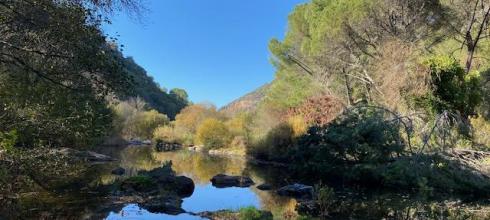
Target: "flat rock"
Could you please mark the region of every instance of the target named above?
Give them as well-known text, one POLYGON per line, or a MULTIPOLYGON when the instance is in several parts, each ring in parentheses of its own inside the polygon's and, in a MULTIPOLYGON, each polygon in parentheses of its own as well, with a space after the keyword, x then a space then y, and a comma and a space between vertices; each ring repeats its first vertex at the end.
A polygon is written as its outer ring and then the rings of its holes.
POLYGON ((247 187, 251 186, 255 184, 251 178, 242 176, 230 176, 223 174, 218 174, 211 179, 212 185, 219 188, 234 187, 247 187))

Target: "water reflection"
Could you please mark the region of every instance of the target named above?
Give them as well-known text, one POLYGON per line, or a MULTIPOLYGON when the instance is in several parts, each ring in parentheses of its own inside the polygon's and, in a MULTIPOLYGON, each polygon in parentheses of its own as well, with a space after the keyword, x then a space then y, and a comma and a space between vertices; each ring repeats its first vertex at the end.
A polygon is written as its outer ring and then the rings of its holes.
MULTIPOLYGON (((276 219, 296 219, 297 215, 295 211, 296 201, 292 199, 281 197, 270 191, 260 191, 254 186, 247 188, 229 188, 219 189, 212 186, 209 180, 216 174, 242 175, 251 177, 257 184, 268 183, 276 188, 292 181, 284 170, 275 168, 254 166, 239 158, 222 158, 199 153, 185 151, 173 152, 156 152, 150 147, 128 147, 124 148, 104 148, 102 153, 118 158, 118 162, 98 166, 91 169, 90 176, 84 177, 94 186, 102 186, 111 184, 117 179, 135 175, 141 170, 149 171, 160 167, 170 159, 173 163, 173 168, 178 175, 184 175, 192 178, 196 185, 194 193, 183 201, 182 208, 189 212, 213 211, 224 209, 236 209, 246 206, 252 206, 272 212, 276 219), (111 174, 111 170, 120 166, 126 170, 125 177, 119 177, 111 174)), ((415 195, 380 192, 361 192, 357 189, 347 189, 337 188, 335 201, 329 212, 328 219, 490 219, 490 204, 480 201, 458 201, 462 198, 447 198, 429 199, 415 195)), ((188 214, 183 214, 175 216, 148 212, 131 203, 117 203, 88 191, 81 190, 73 193, 55 194, 44 192, 36 192, 24 195, 20 199, 0 200, 0 219, 150 219, 202 219, 188 214)))
POLYGON ((278 196, 269 191, 260 191, 253 186, 248 188, 239 188, 235 187, 219 189, 211 185, 210 179, 217 174, 240 175, 251 177, 257 185, 266 182, 275 185, 282 179, 280 170, 271 171, 272 168, 261 168, 248 165, 246 160, 242 158, 218 157, 205 154, 187 151, 169 152, 157 152, 148 147, 129 147, 119 152, 117 156, 121 160, 120 166, 130 171, 127 175, 132 175, 136 173, 140 170, 151 170, 160 166, 167 161, 172 161, 172 167, 178 175, 182 175, 192 178, 196 185, 194 193, 191 197, 184 199, 183 205, 183 209, 189 212, 215 211, 225 209, 238 209, 242 207, 253 206, 260 209, 269 210, 281 217, 284 212, 295 213, 294 209, 296 202, 292 199, 278 196))

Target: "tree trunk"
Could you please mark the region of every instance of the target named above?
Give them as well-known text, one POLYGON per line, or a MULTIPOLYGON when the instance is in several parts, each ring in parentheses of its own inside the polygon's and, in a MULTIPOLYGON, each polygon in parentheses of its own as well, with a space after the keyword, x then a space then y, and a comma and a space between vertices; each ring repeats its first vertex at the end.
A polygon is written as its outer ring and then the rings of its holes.
POLYGON ((354 101, 352 95, 352 90, 349 77, 344 67, 342 70, 342 72, 344 76, 345 83, 346 89, 348 100, 348 104, 349 106, 353 104, 354 101))
POLYGON ((468 46, 468 56, 466 62, 466 72, 469 73, 471 69, 474 56, 475 51, 475 47, 473 46, 468 46))

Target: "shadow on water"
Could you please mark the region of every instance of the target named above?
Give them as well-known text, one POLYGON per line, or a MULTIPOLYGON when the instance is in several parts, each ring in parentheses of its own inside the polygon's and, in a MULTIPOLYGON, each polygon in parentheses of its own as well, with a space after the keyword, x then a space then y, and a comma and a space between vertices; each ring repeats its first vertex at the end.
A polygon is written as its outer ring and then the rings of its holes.
MULTIPOLYGON (((192 179, 195 184, 194 193, 189 197, 183 199, 182 208, 188 212, 215 211, 225 209, 237 209, 250 206, 271 211, 277 219, 296 219, 298 215, 295 210, 297 201, 293 199, 279 196, 272 191, 260 191, 255 186, 265 183, 271 184, 273 189, 294 182, 284 169, 253 165, 241 158, 220 157, 199 153, 186 151, 170 152, 156 152, 150 147, 126 147, 122 148, 105 148, 103 153, 118 158, 118 162, 94 166, 86 177, 91 189, 112 184, 119 179, 137 175, 140 171, 150 171, 160 167, 168 161, 172 161, 172 167, 177 175, 183 175, 192 179), (251 177, 256 185, 246 188, 239 188, 235 187, 219 189, 211 185, 210 179, 217 174, 240 175, 251 177), (110 173, 115 167, 123 167, 126 171, 123 176, 117 176, 110 173)), ((463 201, 459 199, 445 198, 429 199, 418 195, 378 192, 340 188, 336 188, 335 198, 331 205, 327 218, 332 219, 480 219, 489 217, 490 205, 480 201, 463 201)), ((95 191, 80 189, 73 192, 58 194, 43 192, 26 193, 19 198, 5 199, 0 210, 0 218, 13 219, 192 219, 202 219, 188 214, 172 215, 157 213, 152 213, 131 202, 115 202, 103 194, 95 191)))

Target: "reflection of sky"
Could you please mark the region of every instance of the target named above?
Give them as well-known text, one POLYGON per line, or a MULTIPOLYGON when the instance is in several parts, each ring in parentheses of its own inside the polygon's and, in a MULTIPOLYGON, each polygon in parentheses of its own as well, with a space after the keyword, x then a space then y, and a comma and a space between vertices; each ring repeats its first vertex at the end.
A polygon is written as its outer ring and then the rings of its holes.
MULTIPOLYGON (((206 211, 216 211, 226 209, 236 210, 242 207, 254 206, 255 207, 260 208, 260 201, 258 196, 249 188, 240 188, 236 187, 224 188, 215 188, 210 184, 202 186, 197 184, 192 196, 183 200, 182 208, 187 211, 196 213, 206 211)), ((202 219, 201 218, 185 214, 174 216, 163 214, 154 214, 140 208, 134 204, 130 204, 123 208, 123 210, 118 213, 111 212, 107 218, 107 220, 114 220, 151 219, 182 219, 182 220, 202 219)))
POLYGON ((225 188, 215 188, 210 184, 203 186, 197 185, 192 196, 188 198, 184 199, 182 207, 185 210, 191 212, 214 211, 225 209, 231 209, 235 210, 241 208, 241 207, 254 206, 258 208, 260 207, 260 201, 258 196, 249 188, 239 188, 235 187, 225 188))
POLYGON ((109 215, 106 219, 109 220, 157 220, 168 219, 185 220, 202 219, 202 218, 186 214, 182 214, 177 216, 168 215, 164 214, 157 214, 151 213, 145 210, 140 208, 136 205, 134 204, 130 204, 125 207, 118 213, 111 212, 109 215))
MULTIPOLYGON (((216 211, 226 209, 236 210, 243 207, 253 206, 257 208, 261 208, 261 199, 257 193, 252 190, 253 186, 249 188, 240 188, 236 187, 222 188, 217 188, 212 186, 210 180, 212 176, 221 173, 225 173, 229 175, 241 175, 245 165, 244 161, 221 158, 211 157, 207 155, 198 153, 190 153, 183 151, 159 153, 155 153, 151 147, 141 147, 137 148, 129 148, 121 153, 122 166, 129 172, 125 175, 131 176, 136 175, 138 170, 150 170, 160 166, 164 161, 171 160, 173 163, 173 168, 178 175, 186 176, 194 180, 195 185, 195 189, 191 197, 183 199, 182 207, 185 211, 195 213, 206 211, 216 211)), ((186 214, 174 216, 163 214, 154 214, 140 208, 136 205, 128 205, 123 208, 124 216, 122 216, 122 211, 118 213, 112 213, 108 216, 107 220, 130 219, 200 219, 200 218, 186 214)), ((253 177, 255 181, 262 182, 258 177, 253 177)))

